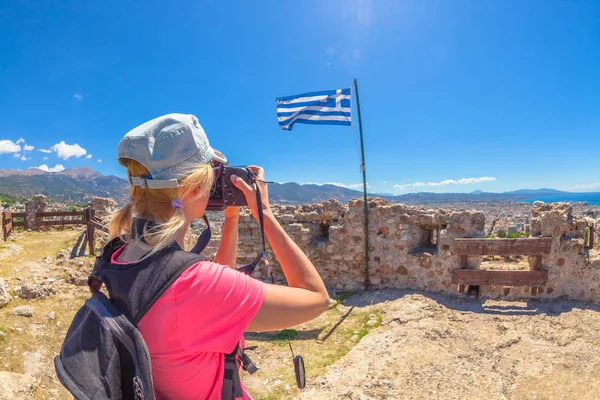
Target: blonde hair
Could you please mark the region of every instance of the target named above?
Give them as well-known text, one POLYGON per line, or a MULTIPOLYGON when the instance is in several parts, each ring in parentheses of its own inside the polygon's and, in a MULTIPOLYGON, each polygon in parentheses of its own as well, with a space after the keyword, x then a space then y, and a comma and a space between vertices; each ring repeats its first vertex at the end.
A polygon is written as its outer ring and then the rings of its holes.
MULTIPOLYGON (((179 180, 179 187, 172 189, 150 189, 132 185, 130 202, 112 215, 109 225, 109 232, 112 239, 119 236, 126 238, 130 237, 134 211, 137 216, 148 219, 156 223, 153 227, 143 232, 144 240, 154 248, 147 256, 151 255, 167 247, 173 243, 177 234, 183 229, 188 229, 182 208, 172 206, 171 201, 181 199, 198 187, 207 194, 212 186, 214 178, 214 172, 210 164, 204 164, 193 167, 185 177, 179 180)), ((126 162, 128 173, 133 177, 140 177, 150 173, 140 162, 130 159, 126 162)))

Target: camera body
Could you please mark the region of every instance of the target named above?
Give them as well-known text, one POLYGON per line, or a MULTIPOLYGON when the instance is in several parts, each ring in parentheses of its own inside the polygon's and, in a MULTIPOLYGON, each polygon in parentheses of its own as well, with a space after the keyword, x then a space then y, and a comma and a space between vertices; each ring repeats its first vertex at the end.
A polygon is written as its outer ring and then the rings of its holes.
POLYGON ((255 175, 253 171, 245 167, 235 167, 228 165, 220 165, 215 173, 217 177, 214 184, 215 185, 211 193, 206 210, 209 211, 220 211, 229 206, 246 206, 247 204, 245 197, 242 191, 235 187, 231 180, 231 175, 236 175, 241 178, 251 186, 255 181, 255 175))

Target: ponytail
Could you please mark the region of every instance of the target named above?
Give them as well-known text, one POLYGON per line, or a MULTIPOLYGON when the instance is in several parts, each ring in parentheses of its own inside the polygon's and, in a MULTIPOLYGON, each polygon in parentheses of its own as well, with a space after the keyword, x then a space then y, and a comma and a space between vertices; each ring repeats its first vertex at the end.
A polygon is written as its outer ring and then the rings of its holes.
POLYGON ((116 237, 124 235, 129 234, 131 229, 132 215, 132 205, 129 201, 125 206, 112 214, 109 225, 109 233, 111 240, 116 237))
POLYGON ((182 229, 187 230, 186 219, 182 208, 176 207, 172 216, 166 221, 157 224, 150 229, 145 230, 143 235, 146 242, 153 247, 152 251, 146 256, 149 256, 169 246, 175 241, 175 237, 179 234, 182 229))

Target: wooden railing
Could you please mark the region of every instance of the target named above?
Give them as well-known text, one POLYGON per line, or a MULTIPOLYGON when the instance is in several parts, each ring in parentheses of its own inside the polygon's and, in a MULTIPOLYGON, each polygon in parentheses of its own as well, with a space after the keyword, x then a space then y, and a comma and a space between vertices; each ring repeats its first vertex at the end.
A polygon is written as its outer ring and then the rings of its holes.
MULTIPOLYGON (((97 229, 108 233, 108 228, 102 224, 100 219, 95 216, 94 210, 89 207, 80 211, 62 211, 40 212, 35 213, 35 226, 41 226, 86 225, 86 237, 90 254, 95 254, 94 241, 94 231, 97 229)), ((25 218, 26 214, 22 212, 18 213, 6 211, 2 213, 2 232, 4 240, 8 239, 14 227, 25 227, 25 221, 15 221, 15 218, 25 218)))
POLYGON ((491 239, 469 238, 458 238, 454 240, 453 253, 461 258, 461 269, 452 270, 452 283, 458 285, 459 292, 471 291, 470 286, 478 293, 480 285, 511 286, 530 286, 532 294, 535 295, 541 291, 541 287, 547 282, 548 271, 540 269, 542 265, 542 257, 551 252, 552 238, 491 239), (474 269, 468 269, 467 261, 469 256, 482 256, 485 255, 512 256, 528 256, 534 259, 531 271, 493 271, 474 269))

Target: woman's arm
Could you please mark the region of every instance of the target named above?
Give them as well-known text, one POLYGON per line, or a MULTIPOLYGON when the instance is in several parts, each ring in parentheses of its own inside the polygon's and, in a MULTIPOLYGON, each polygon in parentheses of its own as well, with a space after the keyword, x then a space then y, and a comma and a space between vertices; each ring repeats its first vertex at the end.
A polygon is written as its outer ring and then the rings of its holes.
POLYGON ((222 231, 221 239, 214 261, 220 264, 229 266, 235 269, 237 261, 238 231, 239 211, 239 207, 227 207, 224 212, 225 216, 225 219, 222 231))
MULTIPOLYGON (((281 329, 314 319, 329 307, 329 297, 324 283, 310 260, 286 233, 274 216, 269 206, 267 186, 264 182, 264 171, 258 167, 251 167, 257 175, 257 179, 261 194, 261 199, 263 207, 265 233, 273 251, 282 268, 290 287, 271 285, 266 285, 265 301, 247 329, 251 331, 261 331, 281 329)), ((233 183, 244 192, 249 207, 254 217, 258 219, 256 196, 256 191, 237 176, 233 183)))

